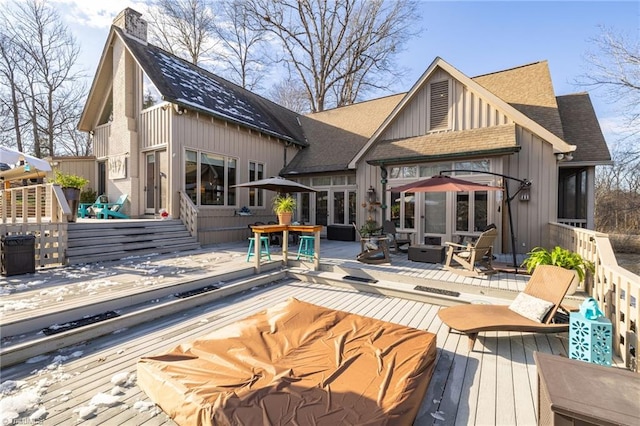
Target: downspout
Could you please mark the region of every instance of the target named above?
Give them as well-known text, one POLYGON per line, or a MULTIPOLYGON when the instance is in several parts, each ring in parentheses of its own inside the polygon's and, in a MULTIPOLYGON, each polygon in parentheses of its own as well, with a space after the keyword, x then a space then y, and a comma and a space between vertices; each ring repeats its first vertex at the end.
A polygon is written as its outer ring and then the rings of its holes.
POLYGON ((386 210, 388 207, 386 204, 386 189, 388 181, 387 178, 388 172, 384 164, 380 164, 381 175, 381 179, 382 189, 381 196, 382 198, 381 203, 382 223, 386 218, 386 210))

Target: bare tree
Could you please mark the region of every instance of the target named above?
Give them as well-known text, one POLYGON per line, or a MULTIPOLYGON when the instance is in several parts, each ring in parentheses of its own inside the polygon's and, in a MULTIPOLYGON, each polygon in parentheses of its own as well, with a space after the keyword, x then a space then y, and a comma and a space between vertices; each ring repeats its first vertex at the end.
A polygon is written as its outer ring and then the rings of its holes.
POLYGON ((291 74, 295 74, 304 86, 313 111, 321 111, 331 104, 338 106, 353 103, 368 90, 388 88, 402 71, 392 63, 393 56, 401 50, 405 42, 417 33, 413 24, 419 19, 416 2, 412 0, 338 0, 251 0, 252 12, 263 28, 275 36, 284 51, 284 63, 291 74))
POLYGON ((612 103, 622 102, 623 111, 627 120, 626 124, 633 135, 640 133, 640 43, 637 39, 634 41, 603 27, 600 36, 592 40, 597 51, 587 53, 585 58, 588 64, 587 72, 579 79, 578 84, 596 87, 604 89, 606 98, 612 103))
POLYGON ((635 234, 640 234, 640 183, 640 162, 630 160, 629 152, 638 148, 630 146, 631 142, 617 144, 612 153, 615 165, 600 168, 596 177, 596 209, 595 214, 597 231, 608 232, 635 234))
POLYGON ((209 0, 156 0, 148 12, 149 18, 149 35, 152 42, 162 48, 175 55, 183 58, 197 65, 207 58, 215 47, 214 38, 214 23, 215 17, 209 0))
MULTIPOLYGON (((12 111, 14 122, 14 131, 20 130, 19 140, 21 145, 27 137, 33 145, 32 150, 36 156, 55 155, 57 140, 66 136, 65 130, 72 122, 75 126, 79 117, 78 105, 84 97, 84 87, 81 83, 83 76, 75 70, 74 66, 78 58, 79 46, 56 11, 41 0, 26 0, 21 2, 15 1, 0 14, 0 22, 6 39, 12 42, 11 49, 3 51, 7 62, 13 65, 15 92, 21 102, 17 104, 12 102, 12 111)), ((4 72, 9 69, 5 65, 4 72)))
POLYGON ((268 45, 266 41, 265 31, 261 26, 256 24, 255 19, 248 8, 249 2, 245 0, 232 0, 219 3, 218 15, 219 19, 214 27, 214 31, 224 51, 218 54, 217 60, 221 62, 225 68, 225 76, 240 86, 249 90, 255 90, 259 88, 261 81, 266 74, 265 70, 271 62, 267 55, 268 45))
MULTIPOLYGON (((15 60, 18 50, 14 40, 7 34, 0 33, 0 74, 6 83, 0 89, 0 113, 3 117, 3 123, 2 134, 5 135, 12 131, 15 137, 15 146, 20 152, 24 149, 22 141, 20 113, 21 96, 19 86, 19 71, 15 60)), ((4 137, 9 140, 9 136, 4 137)))
POLYGON ((269 99, 278 104, 288 109, 301 114, 305 114, 310 112, 310 106, 309 99, 303 85, 294 79, 285 79, 273 85, 268 94, 269 99))

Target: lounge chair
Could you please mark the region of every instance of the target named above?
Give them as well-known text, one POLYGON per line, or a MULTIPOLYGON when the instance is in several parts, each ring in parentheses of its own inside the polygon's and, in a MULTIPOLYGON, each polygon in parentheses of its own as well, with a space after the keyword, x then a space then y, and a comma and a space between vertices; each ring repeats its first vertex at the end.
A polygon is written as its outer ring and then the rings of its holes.
POLYGON ((390 245, 394 249, 394 253, 408 253, 408 248, 411 244, 410 232, 398 232, 394 222, 389 220, 385 220, 383 224, 383 233, 389 237, 389 241, 390 245))
POLYGON ((465 245, 448 242, 444 243, 448 247, 446 261, 444 267, 445 269, 465 275, 476 276, 487 274, 495 273, 492 264, 493 254, 492 249, 494 241, 497 235, 497 229, 491 228, 481 234, 475 242, 465 245), (452 262, 456 263, 460 266, 455 266, 452 262))
POLYGON ((361 234, 355 223, 353 225, 360 237, 361 245, 361 253, 357 255, 357 260, 363 263, 374 264, 391 263, 388 242, 388 237, 384 236, 366 236, 361 234))
POLYGON ((92 209, 95 213, 97 218, 102 219, 116 218, 127 219, 130 217, 123 212, 123 206, 127 199, 127 194, 122 194, 115 203, 103 203, 98 207, 92 207, 92 209))
POLYGON ((510 331, 544 333, 568 332, 568 324, 553 323, 553 319, 567 291, 573 280, 577 279, 573 271, 550 265, 541 265, 536 267, 524 290, 511 305, 494 305, 474 304, 462 305, 444 308, 438 311, 438 315, 449 328, 467 334, 469 338, 469 351, 473 350, 474 343, 479 332, 488 331, 510 331), (540 300, 546 301, 550 308, 539 321, 526 317, 511 309, 515 309, 527 315, 530 308, 545 305, 540 300), (516 301, 529 298, 532 302, 523 310, 514 306, 516 301), (523 292, 527 296, 520 296, 523 292))

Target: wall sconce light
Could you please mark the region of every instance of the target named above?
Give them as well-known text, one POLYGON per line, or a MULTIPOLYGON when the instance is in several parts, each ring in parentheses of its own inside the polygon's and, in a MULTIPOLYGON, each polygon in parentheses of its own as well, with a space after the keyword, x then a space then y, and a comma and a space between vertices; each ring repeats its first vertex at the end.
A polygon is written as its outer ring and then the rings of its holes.
POLYGON ((520 198, 519 196, 520 201, 526 202, 530 201, 530 192, 528 189, 521 191, 520 198))
POLYGON ((376 191, 374 187, 373 186, 369 186, 371 187, 367 190, 368 201, 370 204, 376 202, 376 191))
POLYGON ((573 157, 572 153, 557 153, 555 154, 557 162, 566 161, 570 161, 574 158, 573 157))

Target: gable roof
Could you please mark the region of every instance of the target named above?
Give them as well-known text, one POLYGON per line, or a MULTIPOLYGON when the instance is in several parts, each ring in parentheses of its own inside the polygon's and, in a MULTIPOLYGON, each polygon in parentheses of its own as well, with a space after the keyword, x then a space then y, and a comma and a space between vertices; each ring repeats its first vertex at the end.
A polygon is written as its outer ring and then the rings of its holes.
POLYGON ((442 69, 454 78, 485 99, 490 103, 504 112, 517 124, 528 129, 552 145, 555 152, 560 152, 565 153, 574 151, 576 146, 567 144, 565 141, 508 103, 500 98, 472 79, 468 77, 439 57, 436 57, 421 77, 372 136, 364 147, 354 158, 349 165, 350 168, 356 168, 358 162, 396 118, 403 109, 415 96, 438 68, 442 69))
POLYGON ((353 157, 364 145, 379 125, 405 95, 402 93, 394 95, 310 114, 300 117, 300 121, 309 146, 297 154, 287 166, 281 171, 281 175, 296 175, 302 173, 316 173, 340 171, 348 170, 348 164, 353 157))
POLYGON ((564 137, 567 142, 576 144, 579 147, 573 153, 573 160, 565 165, 570 166, 580 163, 589 164, 612 164, 610 153, 603 135, 588 93, 575 93, 556 97, 563 126, 564 137))
POLYGON ((472 79, 525 115, 541 125, 559 138, 564 138, 561 120, 549 70, 547 61, 541 61, 501 71, 474 77, 472 79))
POLYGON ((298 121, 298 114, 228 81, 208 71, 163 50, 158 47, 141 41, 125 34, 121 28, 112 25, 111 31, 118 35, 141 68, 156 87, 165 101, 250 128, 302 146, 307 145, 298 121))

